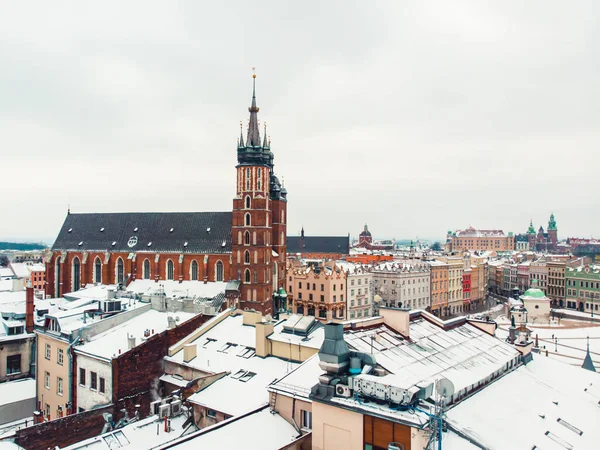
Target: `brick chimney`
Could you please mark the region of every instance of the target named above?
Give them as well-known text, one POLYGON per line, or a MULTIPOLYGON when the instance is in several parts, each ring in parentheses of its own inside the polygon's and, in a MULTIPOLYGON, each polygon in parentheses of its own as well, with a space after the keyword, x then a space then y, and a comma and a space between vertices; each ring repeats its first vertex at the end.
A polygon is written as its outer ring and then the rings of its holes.
POLYGON ((32 284, 30 279, 29 281, 28 279, 26 289, 26 333, 32 333, 34 329, 34 293, 32 284))

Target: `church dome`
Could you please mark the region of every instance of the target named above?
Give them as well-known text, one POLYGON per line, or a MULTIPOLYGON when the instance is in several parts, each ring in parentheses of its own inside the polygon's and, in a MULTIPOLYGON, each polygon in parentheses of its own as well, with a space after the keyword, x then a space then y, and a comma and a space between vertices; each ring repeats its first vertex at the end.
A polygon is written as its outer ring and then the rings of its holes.
POLYGON ((523 295, 523 297, 526 297, 538 299, 542 299, 546 298, 546 297, 545 293, 541 290, 536 288, 529 288, 523 295))
POLYGON ((360 233, 359 237, 370 237, 372 236, 369 230, 368 229, 367 225, 365 223, 364 230, 360 233))

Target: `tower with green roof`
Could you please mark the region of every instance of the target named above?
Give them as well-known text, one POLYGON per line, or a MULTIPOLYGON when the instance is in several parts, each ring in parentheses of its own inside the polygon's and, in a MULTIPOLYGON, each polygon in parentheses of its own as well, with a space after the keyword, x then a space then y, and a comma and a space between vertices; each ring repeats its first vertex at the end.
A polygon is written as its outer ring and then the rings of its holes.
POLYGON ((557 235, 557 225, 555 219, 554 214, 552 213, 549 220, 547 229, 548 241, 549 246, 553 249, 555 249, 558 242, 557 235))

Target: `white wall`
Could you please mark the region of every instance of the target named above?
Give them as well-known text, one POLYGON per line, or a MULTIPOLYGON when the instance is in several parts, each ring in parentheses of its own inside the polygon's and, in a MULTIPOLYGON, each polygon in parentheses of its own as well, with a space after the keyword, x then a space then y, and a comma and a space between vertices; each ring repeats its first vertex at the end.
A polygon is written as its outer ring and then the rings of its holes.
POLYGON ((95 406, 107 404, 111 402, 112 396, 112 367, 110 362, 101 360, 77 353, 77 373, 75 374, 77 383, 77 408, 82 408, 87 411, 95 406), (97 372, 98 379, 97 386, 98 390, 100 386, 100 377, 105 378, 105 393, 101 393, 97 390, 90 389, 91 381, 91 372, 97 372), (86 371, 85 387, 80 384, 79 373, 79 368, 84 368, 86 371))

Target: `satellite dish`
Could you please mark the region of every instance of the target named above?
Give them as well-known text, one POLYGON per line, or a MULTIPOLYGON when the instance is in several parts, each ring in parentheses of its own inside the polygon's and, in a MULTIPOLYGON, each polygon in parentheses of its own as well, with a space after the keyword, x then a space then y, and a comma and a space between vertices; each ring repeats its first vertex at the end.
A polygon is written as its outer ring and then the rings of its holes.
POLYGON ((454 394, 455 390, 453 383, 449 380, 445 378, 442 378, 436 381, 436 390, 438 394, 442 397, 449 398, 454 394))

